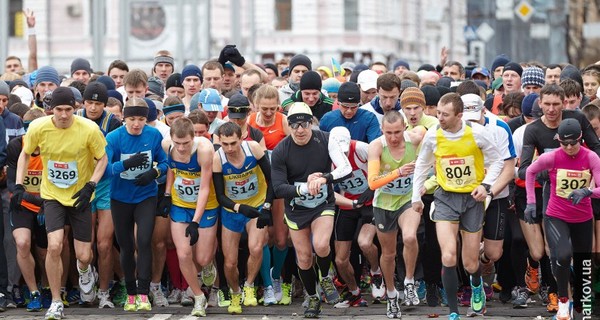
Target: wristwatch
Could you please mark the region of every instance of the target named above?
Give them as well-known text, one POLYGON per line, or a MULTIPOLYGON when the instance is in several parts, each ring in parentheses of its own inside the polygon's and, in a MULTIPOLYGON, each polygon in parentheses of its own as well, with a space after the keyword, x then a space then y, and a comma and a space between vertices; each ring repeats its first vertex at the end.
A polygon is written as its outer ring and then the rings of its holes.
POLYGON ((494 195, 493 194, 491 190, 491 185, 483 183, 480 185, 484 187, 487 194, 487 195, 492 197, 492 199, 494 195))
POLYGON ((94 188, 96 188, 97 184, 97 183, 93 181, 89 181, 88 184, 89 184, 94 188))
POLYGON ((271 210, 271 203, 264 203, 263 206, 263 208, 267 210, 271 210))

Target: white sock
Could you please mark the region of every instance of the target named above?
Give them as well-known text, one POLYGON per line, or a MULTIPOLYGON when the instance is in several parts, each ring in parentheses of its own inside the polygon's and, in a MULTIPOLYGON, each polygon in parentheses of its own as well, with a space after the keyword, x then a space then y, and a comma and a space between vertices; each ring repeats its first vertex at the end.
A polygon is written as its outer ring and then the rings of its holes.
POLYGON ((414 286, 414 278, 405 278, 404 283, 405 287, 408 284, 413 284, 414 286))
POLYGON ((392 298, 390 299, 396 298, 397 294, 397 291, 395 289, 392 291, 387 291, 387 294, 388 298, 392 298))

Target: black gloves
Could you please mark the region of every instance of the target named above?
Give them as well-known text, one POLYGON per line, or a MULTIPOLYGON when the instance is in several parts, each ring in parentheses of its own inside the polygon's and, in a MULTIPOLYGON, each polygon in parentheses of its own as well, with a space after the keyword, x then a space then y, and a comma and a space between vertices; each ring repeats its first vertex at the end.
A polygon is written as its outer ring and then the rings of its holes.
POLYGON ((158 171, 154 168, 150 170, 136 176, 135 179, 134 184, 137 186, 145 186, 149 184, 155 180, 158 176, 158 171))
POLYGON ((545 182, 549 181, 549 177, 548 170, 544 170, 540 172, 536 175, 536 180, 540 185, 544 185, 545 182))
POLYGON ((72 199, 76 199, 73 205, 77 211, 82 212, 90 205, 90 201, 93 193, 95 191, 96 185, 94 182, 90 181, 85 184, 83 188, 73 195, 72 199))
POLYGON ((236 65, 240 67, 244 65, 245 63, 245 59, 236 48, 236 45, 226 45, 222 50, 219 56, 219 61, 223 66, 228 61, 229 61, 236 65))
POLYGON ((527 204, 526 208, 524 212, 524 219, 526 223, 530 224, 534 224, 536 223, 535 219, 537 218, 537 211, 536 204, 527 204))
POLYGON ((589 197, 592 195, 592 191, 590 189, 586 188, 580 188, 582 189, 577 189, 572 192, 568 197, 568 199, 572 201, 573 205, 576 205, 580 203, 584 198, 589 197))
POLYGON ((190 222, 186 229, 185 234, 186 237, 190 237, 190 246, 192 246, 197 243, 199 236, 198 227, 199 229, 199 225, 197 222, 191 221, 193 222, 190 222))
POLYGON ((259 216, 257 220, 257 228, 262 229, 266 226, 271 226, 273 225, 272 220, 272 214, 270 209, 268 209, 262 208, 260 212, 259 216))
POLYGON ((165 218, 169 216, 171 208, 172 203, 172 199, 171 195, 165 195, 160 202, 157 209, 156 216, 161 216, 165 218))
POLYGON ((18 210, 21 205, 22 200, 25 193, 25 187, 21 184, 15 184, 15 189, 12 195, 10 202, 10 207, 12 212, 14 213, 18 210))
POLYGON ((367 190, 362 193, 359 197, 357 201, 357 205, 362 205, 367 202, 373 199, 374 195, 374 191, 369 188, 367 188, 367 190))
POLYGON ((129 158, 125 160, 121 161, 123 162, 123 166, 125 170, 128 170, 135 167, 142 166, 146 165, 148 162, 148 155, 145 153, 140 153, 138 152, 129 158))
POLYGON ((251 219, 256 218, 260 216, 260 212, 255 208, 251 206, 243 204, 240 204, 238 211, 238 213, 240 213, 247 217, 251 219))

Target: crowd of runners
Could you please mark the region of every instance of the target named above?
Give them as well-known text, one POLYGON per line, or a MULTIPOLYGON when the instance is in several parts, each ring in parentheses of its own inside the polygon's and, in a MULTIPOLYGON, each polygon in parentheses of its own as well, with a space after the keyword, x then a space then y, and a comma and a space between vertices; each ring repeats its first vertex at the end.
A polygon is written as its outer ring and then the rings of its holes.
MULTIPOLYGON (((367 65, 346 60, 341 66, 317 66, 303 53, 269 63, 248 62, 235 45, 226 45, 217 59, 178 67, 169 50, 156 51, 152 70, 140 70, 120 60, 93 69, 87 59, 75 58, 67 75, 30 57, 28 71, 17 56, 7 57, 0 81, 0 153, 4 210, 9 226, 0 225, 0 232, 12 232, 16 256, 0 252, 0 310, 21 306, 32 312, 46 309, 45 319, 61 319, 68 305, 83 304, 135 312, 179 304, 191 308, 191 316, 207 316, 207 307, 224 308, 236 315, 248 307, 292 304, 292 299, 303 299, 304 317, 318 317, 325 302, 335 308, 362 307, 381 302, 388 318, 401 318, 404 307, 422 304, 444 307, 450 320, 460 318, 458 305, 468 306, 467 317, 486 314, 486 301, 494 297, 519 309, 541 302, 557 320, 591 316, 593 294, 600 291, 593 253, 600 250, 600 188, 594 179, 600 175, 600 63, 580 69, 572 65, 514 61, 502 53, 488 67, 448 60, 448 50, 441 51, 440 61, 416 67, 401 59, 390 66, 378 61, 367 65)), ((27 11, 29 41, 35 42, 35 17, 27 11)))

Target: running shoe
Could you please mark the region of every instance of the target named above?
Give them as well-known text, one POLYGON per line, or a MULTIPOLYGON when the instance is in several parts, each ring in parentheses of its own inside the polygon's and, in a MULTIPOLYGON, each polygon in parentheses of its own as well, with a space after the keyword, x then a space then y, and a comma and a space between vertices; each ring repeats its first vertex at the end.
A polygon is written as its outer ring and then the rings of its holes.
POLYGON ((151 311, 152 309, 151 303, 150 303, 148 295, 140 294, 139 293, 136 297, 136 300, 135 300, 137 308, 137 311, 151 311))
POLYGON ((128 297, 126 290, 126 288, 124 284, 120 282, 118 282, 114 284, 113 289, 113 300, 114 305, 121 307, 123 307, 128 297))
POLYGON ((517 297, 513 300, 512 305, 513 303, 513 308, 527 308, 530 301, 530 294, 528 289, 524 288, 520 288, 518 291, 517 297))
POLYGON ((50 306, 45 315, 45 319, 48 320, 58 320, 63 318, 64 316, 63 312, 64 308, 62 301, 53 301, 50 306))
POLYGON ((460 294, 459 306, 460 305, 465 306, 469 306, 471 303, 471 294, 472 296, 471 286, 466 286, 462 288, 462 294, 460 294))
POLYGON ((157 285, 150 285, 150 287, 149 296, 151 300, 153 305, 156 307, 167 307, 169 306, 169 302, 167 298, 162 290, 160 285, 156 286, 157 285))
POLYGON ((167 299, 167 302, 170 304, 178 304, 181 302, 182 292, 181 290, 177 288, 173 288, 167 299))
POLYGON ((223 307, 227 307, 230 305, 231 301, 230 291, 229 290, 225 290, 219 289, 217 293, 218 299, 218 307, 225 308, 223 307))
POLYGON ((415 285, 417 289, 417 295, 419 299, 419 300, 424 302, 426 300, 427 290, 425 282, 422 280, 415 282, 415 285))
POLYGON ((266 306, 274 305, 278 302, 275 296, 275 294, 273 286, 268 286, 268 287, 264 289, 263 296, 263 305, 266 306))
POLYGON ((124 304, 124 311, 134 312, 137 311, 136 296, 137 295, 128 295, 126 300, 124 304))
POLYGON ((272 274, 273 268, 271 268, 270 272, 273 290, 274 290, 274 295, 277 302, 281 301, 282 297, 282 278, 280 277, 276 279, 272 277, 272 274))
POLYGON ((255 287, 243 286, 243 305, 246 306, 257 306, 258 304, 254 288, 255 287))
POLYGON ((491 286, 487 285, 487 283, 483 282, 483 287, 486 298, 488 301, 492 299, 494 295, 494 292, 491 286))
POLYGON ((484 313, 486 298, 485 293, 483 289, 483 282, 481 279, 480 285, 476 287, 471 284, 471 292, 472 290, 470 305, 475 313, 484 313))
POLYGON ((404 302, 406 306, 415 306, 419 304, 420 300, 415 289, 415 285, 413 283, 409 283, 405 285, 404 294, 405 300, 404 302))
POLYGON ((194 306, 191 313, 192 316, 200 317, 204 317, 206 316, 206 312, 207 302, 206 297, 203 293, 201 296, 195 297, 194 306))
POLYGON ((454 313, 452 313, 448 316, 448 320, 460 320, 460 318, 459 314, 452 312, 454 313))
POLYGON ((41 311, 42 307, 41 300, 41 294, 37 291, 31 293, 31 298, 28 304, 27 305, 27 311, 32 312, 34 312, 41 311))
POLYGON ((231 293, 231 302, 229 306, 228 307, 228 313, 233 314, 241 314, 242 312, 242 303, 243 297, 241 292, 237 293, 231 293))
POLYGON ((201 277, 202 283, 208 287, 211 287, 215 282, 217 274, 217 271, 215 265, 211 262, 210 264, 202 268, 201 273, 201 277))
POLYGON ((438 287, 438 290, 440 298, 440 305, 443 307, 449 306, 448 305, 447 295, 445 289, 442 287, 438 287))
POLYGON ((398 314, 400 313, 400 303, 398 294, 397 292, 396 297, 392 298, 388 297, 386 313, 388 319, 398 318, 398 314))
POLYGON ((525 276, 525 281, 527 288, 530 292, 534 294, 538 292, 540 286, 539 281, 539 272, 537 268, 532 268, 527 262, 527 266, 525 276))
POLYGON ((342 301, 334 305, 334 308, 339 308, 360 307, 366 307, 368 306, 368 302, 363 298, 360 291, 358 295, 354 295, 350 292, 346 291, 343 296, 342 301))
POLYGON ((559 320, 571 320, 570 306, 570 302, 569 301, 563 302, 558 301, 558 309, 554 319, 559 320))
POLYGON ((16 303, 17 307, 24 307, 26 303, 24 295, 22 290, 20 286, 15 285, 13 288, 12 292, 13 300, 16 303))
POLYGON ((99 291, 98 294, 98 298, 99 302, 98 307, 99 308, 101 309, 106 307, 110 308, 114 308, 114 304, 110 300, 109 292, 107 291, 99 291))
POLYGON ((208 296, 207 305, 209 307, 214 307, 218 306, 218 294, 219 289, 215 287, 210 287, 210 291, 208 296))
POLYGON ((543 305, 547 305, 549 301, 549 291, 548 293, 549 287, 547 286, 542 286, 538 294, 539 298, 543 305))
POLYGON ((44 309, 49 309, 52 303, 52 296, 51 292, 49 288, 42 288, 41 292, 41 296, 42 306, 44 309))
POLYGON ((87 303, 92 303, 95 299, 96 295, 95 288, 96 283, 98 279, 97 273, 95 272, 95 268, 90 264, 87 269, 88 270, 83 271, 78 268, 79 274, 79 280, 80 298, 82 302, 87 303))
POLYGON ((188 289, 182 291, 181 301, 181 305, 187 307, 192 306, 194 305, 194 301, 192 297, 194 296, 194 295, 190 288, 188 286, 188 289))
POLYGON ((375 275, 371 275, 371 293, 373 298, 377 300, 381 300, 385 297, 386 291, 385 285, 383 281, 383 278, 381 274, 377 274, 375 275))
POLYGON ((292 284, 290 283, 284 283, 282 282, 281 286, 282 296, 278 303, 281 305, 290 305, 292 302, 292 284))
POLYGON ((309 302, 307 307, 304 312, 304 317, 307 318, 317 318, 321 312, 321 302, 319 297, 315 296, 311 296, 308 302, 309 302))
POLYGON ((439 305, 438 289, 437 285, 433 283, 430 283, 426 285, 426 297, 427 305, 430 307, 435 307, 439 305))
POLYGON ((323 291, 327 303, 333 305, 340 301, 340 297, 338 292, 334 285, 331 277, 327 276, 327 277, 322 278, 320 282, 320 286, 323 291))

